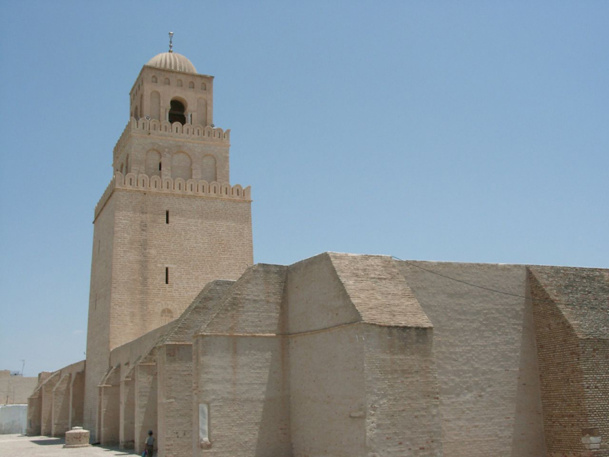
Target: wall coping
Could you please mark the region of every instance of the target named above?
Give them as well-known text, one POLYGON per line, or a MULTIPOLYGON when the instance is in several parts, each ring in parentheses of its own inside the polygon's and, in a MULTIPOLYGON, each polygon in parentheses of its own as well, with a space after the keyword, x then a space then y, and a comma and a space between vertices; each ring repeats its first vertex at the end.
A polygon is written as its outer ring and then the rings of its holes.
POLYGON ((215 142, 230 145, 230 129, 225 130, 216 127, 187 124, 182 125, 178 122, 171 123, 167 121, 163 121, 152 119, 149 120, 144 118, 136 119, 131 117, 124 130, 116 144, 113 151, 113 157, 116 159, 119 153, 124 147, 130 134, 149 135, 164 137, 179 138, 197 141, 208 142, 215 142))
POLYGON ((209 182, 202 180, 175 178, 162 178, 158 176, 149 176, 145 174, 139 174, 129 173, 125 175, 119 172, 115 172, 113 177, 96 206, 94 214, 94 220, 96 219, 115 189, 138 190, 153 192, 191 196, 200 196, 248 202, 251 202, 251 186, 244 188, 238 184, 232 186, 227 183, 220 183, 215 181, 209 182))

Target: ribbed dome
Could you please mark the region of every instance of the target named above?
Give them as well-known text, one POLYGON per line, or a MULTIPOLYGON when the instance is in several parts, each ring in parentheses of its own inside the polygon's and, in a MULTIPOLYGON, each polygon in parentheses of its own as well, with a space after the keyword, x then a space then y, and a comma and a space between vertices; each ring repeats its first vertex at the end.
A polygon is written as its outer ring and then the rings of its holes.
POLYGON ((197 73, 196 69, 189 59, 180 54, 172 52, 166 52, 157 55, 148 61, 146 65, 163 69, 183 72, 188 73, 197 73))

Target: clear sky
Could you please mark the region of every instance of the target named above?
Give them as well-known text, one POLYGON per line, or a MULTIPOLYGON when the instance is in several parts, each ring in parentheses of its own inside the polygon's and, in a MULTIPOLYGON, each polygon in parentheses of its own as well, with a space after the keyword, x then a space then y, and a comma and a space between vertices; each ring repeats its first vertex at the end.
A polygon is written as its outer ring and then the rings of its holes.
POLYGON ((0 369, 20 370, 24 359, 26 377, 84 359, 94 207, 111 179, 112 150, 129 119, 128 93, 141 67, 153 56, 167 50, 167 32, 174 31, 174 51, 189 57, 199 72, 214 75, 214 124, 231 130, 231 183, 252 186, 255 262, 289 264, 325 251, 395 255, 400 259, 609 267, 609 1, 331 1, 18 1, 1 0, 0 93, 2 105, 0 112, 0 238, 1 242, 0 369))

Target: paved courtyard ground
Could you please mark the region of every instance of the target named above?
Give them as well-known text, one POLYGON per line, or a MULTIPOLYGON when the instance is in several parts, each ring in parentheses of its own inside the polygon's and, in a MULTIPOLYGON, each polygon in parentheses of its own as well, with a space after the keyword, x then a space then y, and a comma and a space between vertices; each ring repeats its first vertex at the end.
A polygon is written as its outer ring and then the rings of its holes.
POLYGON ((33 437, 14 434, 0 435, 0 456, 5 457, 86 457, 92 456, 103 457, 126 456, 136 456, 137 454, 127 451, 97 446, 90 446, 86 448, 63 448, 64 443, 64 439, 41 436, 33 437))

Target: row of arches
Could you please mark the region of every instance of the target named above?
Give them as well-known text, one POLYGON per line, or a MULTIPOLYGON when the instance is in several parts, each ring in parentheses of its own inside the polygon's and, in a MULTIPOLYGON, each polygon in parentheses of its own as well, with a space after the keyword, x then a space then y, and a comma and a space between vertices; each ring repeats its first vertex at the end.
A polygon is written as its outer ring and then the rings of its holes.
MULTIPOLYGON (((171 177, 175 179, 180 178, 187 180, 192 178, 192 159, 186 152, 177 152, 171 155, 170 163, 171 165, 171 177)), ((154 150, 147 151, 145 162, 145 174, 149 176, 162 176, 162 171, 163 163, 161 155, 158 151, 154 150)), ((215 157, 211 155, 204 155, 200 164, 201 174, 201 179, 209 182, 216 181, 217 177, 217 166, 215 157)))
MULTIPOLYGON (((168 77, 162 79, 162 84, 167 85, 171 85, 171 81, 168 77)), ((184 87, 184 83, 181 79, 177 79, 176 84, 177 87, 184 87)), ((206 91, 207 89, 206 83, 202 82, 199 87, 201 91, 206 91)), ((194 81, 189 81, 187 87, 190 89, 195 89, 195 85, 194 81)), ((151 79, 152 84, 153 83, 159 83, 159 80, 156 75, 153 75, 151 79)))

